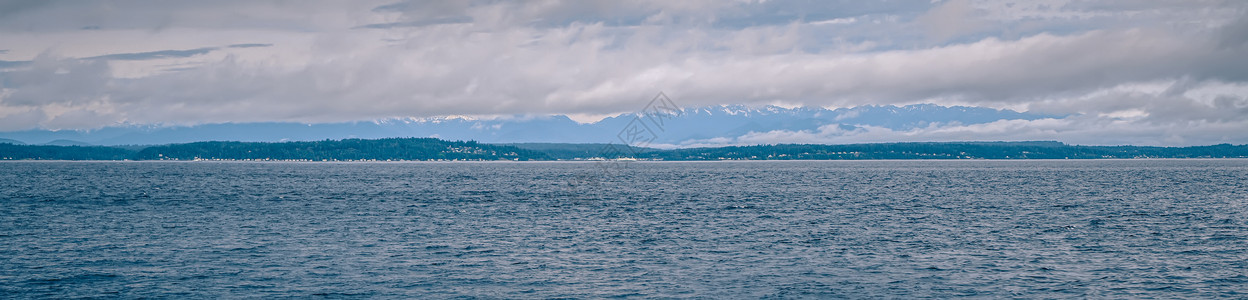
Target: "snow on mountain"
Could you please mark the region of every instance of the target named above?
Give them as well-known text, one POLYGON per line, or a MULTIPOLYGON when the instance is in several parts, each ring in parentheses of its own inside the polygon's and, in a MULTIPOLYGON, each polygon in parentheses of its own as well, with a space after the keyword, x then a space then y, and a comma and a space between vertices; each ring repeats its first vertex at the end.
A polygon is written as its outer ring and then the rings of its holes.
MULTIPOLYGON (((208 124, 192 126, 119 126, 90 130, 31 130, 0 133, 0 138, 35 144, 47 143, 56 140, 70 140, 99 145, 123 145, 179 143, 210 140, 263 141, 267 142, 356 138, 413 137, 434 137, 451 140, 473 140, 490 143, 546 142, 559 143, 620 143, 621 132, 636 119, 647 121, 641 113, 629 113, 606 118, 594 123, 580 124, 563 115, 535 117, 529 116, 508 116, 489 118, 465 116, 451 116, 427 118, 395 118, 361 122, 306 124, 273 122, 208 124)), ((901 130, 925 127, 935 123, 981 124, 1001 120, 1028 120, 1062 117, 987 108, 921 104, 902 106, 867 106, 833 109, 803 107, 791 108, 768 106, 727 105, 685 108, 663 117, 660 125, 650 121, 643 132, 657 144, 679 144, 683 141, 739 136, 753 132, 815 130, 822 126, 835 124, 847 129, 870 126, 901 130)))

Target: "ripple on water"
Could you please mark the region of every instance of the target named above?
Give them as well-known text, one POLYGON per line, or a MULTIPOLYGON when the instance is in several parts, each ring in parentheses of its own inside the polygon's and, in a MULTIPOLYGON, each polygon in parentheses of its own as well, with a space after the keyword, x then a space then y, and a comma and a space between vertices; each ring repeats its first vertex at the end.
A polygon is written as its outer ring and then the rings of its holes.
POLYGON ((25 298, 115 297, 208 298, 227 296, 358 298, 381 297, 591 298, 686 297, 719 298, 1021 297, 1200 298, 1242 297, 1248 271, 1248 160, 1110 160, 1102 161, 932 161, 633 163, 604 177, 594 163, 188 163, 166 162, 0 162, 0 271, 0 294, 25 298))

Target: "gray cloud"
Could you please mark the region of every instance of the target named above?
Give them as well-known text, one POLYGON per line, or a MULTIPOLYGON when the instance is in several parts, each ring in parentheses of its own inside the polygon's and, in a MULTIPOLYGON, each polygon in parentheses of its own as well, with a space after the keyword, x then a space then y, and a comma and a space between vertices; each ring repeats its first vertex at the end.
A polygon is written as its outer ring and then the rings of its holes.
POLYGON ((257 48, 270 47, 274 45, 272 44, 258 43, 245 43, 241 44, 233 44, 226 47, 233 48, 257 48))
POLYGON ((958 36, 979 30, 987 24, 980 21, 975 8, 971 4, 969 0, 950 0, 915 18, 915 21, 920 25, 926 28, 931 37, 942 42, 952 37, 958 36))
POLYGON ((1248 42, 1248 17, 1241 15, 1240 17, 1234 20, 1229 24, 1220 28, 1218 31, 1218 45, 1224 49, 1228 48, 1232 49, 1242 47, 1248 42))
POLYGON ((1119 119, 1085 115, 1056 119, 1024 120, 1003 120, 990 123, 966 125, 960 124, 932 124, 927 127, 910 130, 897 130, 870 126, 847 129, 837 125, 828 125, 812 131, 784 131, 754 132, 740 136, 688 141, 678 145, 655 145, 661 147, 704 147, 711 146, 804 143, 846 144, 851 143, 912 142, 1001 141, 1056 141, 1079 145, 1135 145, 1158 146, 1185 146, 1227 143, 1243 144, 1242 128, 1248 127, 1248 121, 1244 120, 1221 122, 1195 121, 1177 124, 1135 123, 1119 119))
POLYGON ((123 53, 103 55, 85 58, 88 59, 117 60, 143 60, 154 59, 181 58, 202 55, 218 49, 214 47, 201 48, 184 50, 165 50, 134 53, 123 53))
MULTIPOLYGON (((1244 122, 1248 59, 1248 20, 1241 2, 1034 1, 1012 3, 957 0, 934 4, 924 1, 857 2, 812 4, 801 1, 646 1, 630 3, 611 1, 383 1, 351 4, 329 1, 290 5, 280 1, 228 1, 224 3, 117 1, 77 5, 54 1, 21 7, 0 20, 0 40, 19 40, 0 64, 0 130, 33 128, 91 128, 121 122, 144 124, 265 121, 345 121, 408 116, 523 114, 609 114, 637 109, 638 102, 662 89, 685 105, 762 104, 833 106, 924 103, 1001 107, 1082 116, 1055 121, 997 124, 1002 128, 940 128, 908 133, 867 132, 898 139, 953 138, 957 134, 1011 137, 991 129, 1030 138, 1059 133, 1085 142, 1114 129, 1143 141, 1149 135, 1135 128, 1172 129, 1166 134, 1202 136, 1200 128, 1210 128, 1206 138, 1176 139, 1154 135, 1154 141, 1215 141, 1214 132, 1248 143, 1248 135, 1219 130, 1244 122), (135 46, 100 41, 109 35, 139 42, 135 46), (101 29, 83 33, 82 26, 97 26, 101 29)), ((821 132, 828 141, 850 141, 851 133, 821 132)), ((760 135, 736 141, 763 140, 760 135)))
POLYGON ((349 14, 367 12, 369 8, 385 1, 379 0, 363 0, 346 2, 330 0, 285 1, 281 0, 243 0, 193 1, 116 0, 87 2, 71 0, 47 0, 43 1, 4 1, 6 7, 0 7, 0 32, 54 33, 59 31, 74 30, 90 27, 108 30, 139 30, 158 31, 170 28, 235 29, 256 29, 286 31, 326 30, 351 25, 353 19, 349 14))
POLYGON ((460 24, 472 22, 472 18, 467 16, 457 16, 453 17, 446 17, 426 19, 417 21, 398 22, 371 24, 355 27, 357 28, 380 29, 389 29, 399 27, 419 27, 443 24, 460 24))
POLYGON ((6 61, 0 60, 0 69, 16 67, 20 67, 28 65, 31 61, 6 61))

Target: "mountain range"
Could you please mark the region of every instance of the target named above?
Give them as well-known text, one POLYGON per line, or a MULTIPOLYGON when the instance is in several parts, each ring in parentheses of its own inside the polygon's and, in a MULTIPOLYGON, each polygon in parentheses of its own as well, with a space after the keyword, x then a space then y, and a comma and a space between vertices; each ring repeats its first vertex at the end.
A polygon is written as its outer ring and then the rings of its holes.
MULTIPOLYGON (((432 137, 448 140, 469 140, 487 143, 621 143, 619 134, 641 115, 637 113, 625 113, 590 123, 579 123, 566 116, 508 116, 485 119, 463 117, 393 118, 359 122, 327 123, 262 122, 256 123, 224 123, 187 126, 125 125, 86 130, 32 130, 0 132, 0 141, 39 145, 152 145, 206 141, 276 142, 358 138, 369 139, 400 137, 432 137)), ((978 124, 1004 120, 1029 120, 1063 117, 1051 115, 976 107, 917 104, 902 106, 866 106, 832 109, 825 108, 728 105, 686 108, 668 112, 660 126, 651 125, 652 144, 679 145, 719 138, 730 138, 754 132, 815 130, 833 124, 849 131, 866 126, 903 130, 925 127, 934 124, 978 124)))

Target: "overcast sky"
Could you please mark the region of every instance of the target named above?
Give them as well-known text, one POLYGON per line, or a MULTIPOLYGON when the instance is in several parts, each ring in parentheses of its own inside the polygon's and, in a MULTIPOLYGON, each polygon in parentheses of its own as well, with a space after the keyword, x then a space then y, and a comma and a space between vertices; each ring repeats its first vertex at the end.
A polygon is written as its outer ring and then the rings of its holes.
POLYGON ((536 1, 44 1, 0 0, 0 130, 47 129, 87 129, 120 124, 181 124, 269 121, 328 122, 454 115, 566 114, 585 122, 604 115, 636 110, 660 90, 684 106, 727 104, 838 107, 925 103, 978 106, 1072 116, 1032 121, 1008 121, 970 126, 943 124, 910 132, 838 132, 835 126, 816 132, 771 132, 732 138, 735 143, 817 141, 1050 139, 1089 144, 1182 145, 1248 141, 1248 1, 1059 1, 536 1))

